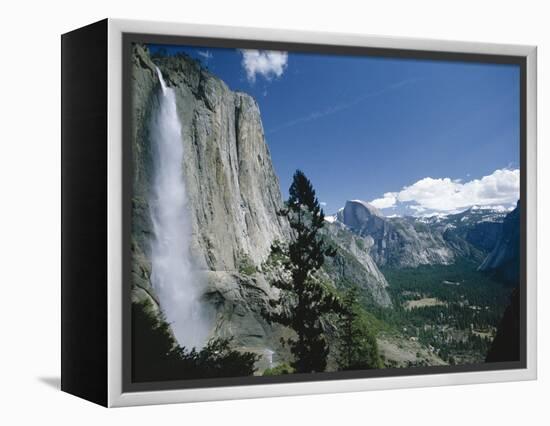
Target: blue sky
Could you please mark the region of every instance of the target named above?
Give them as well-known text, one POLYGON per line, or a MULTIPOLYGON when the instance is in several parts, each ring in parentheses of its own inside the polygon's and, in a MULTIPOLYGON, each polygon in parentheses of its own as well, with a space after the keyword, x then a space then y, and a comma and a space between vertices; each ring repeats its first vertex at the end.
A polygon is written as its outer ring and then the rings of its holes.
MULTIPOLYGON (((285 197, 294 171, 299 167, 310 178, 327 213, 333 213, 349 199, 373 201, 387 213, 450 211, 474 205, 511 205, 517 198, 519 187, 519 66, 475 63, 277 52, 270 56, 264 52, 252 51, 248 57, 240 50, 199 47, 170 47, 169 53, 182 51, 199 60, 233 89, 247 92, 256 98, 260 106, 265 134, 285 197)), ((150 46, 154 52, 160 46, 150 46)))

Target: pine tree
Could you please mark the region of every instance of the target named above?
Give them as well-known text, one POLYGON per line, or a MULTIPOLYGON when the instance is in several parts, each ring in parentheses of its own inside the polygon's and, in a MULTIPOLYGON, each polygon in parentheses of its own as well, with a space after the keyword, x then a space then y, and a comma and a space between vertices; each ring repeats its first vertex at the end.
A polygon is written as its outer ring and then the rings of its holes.
POLYGON ((378 351, 378 348, 375 336, 371 333, 364 318, 364 313, 358 301, 358 292, 356 287, 352 287, 346 292, 343 302, 343 311, 340 317, 339 331, 338 335, 340 343, 338 362, 339 368, 343 370, 354 370, 380 368, 381 362, 378 351))
POLYGON ((343 312, 340 318, 340 331, 339 335, 340 339, 340 356, 338 360, 338 363, 341 369, 348 369, 354 362, 354 353, 356 337, 354 331, 354 324, 357 318, 357 313, 355 309, 355 306, 357 298, 357 289, 353 287, 346 292, 343 302, 344 308, 343 312))
POLYGON ((272 254, 284 259, 283 266, 290 278, 278 280, 272 284, 282 291, 279 299, 269 301, 273 310, 263 312, 265 317, 269 322, 279 323, 296 331, 297 338, 282 339, 283 343, 288 344, 295 359, 291 364, 295 371, 304 373, 325 371, 329 349, 322 325, 322 317, 328 314, 341 312, 341 305, 338 299, 324 288, 320 282, 314 278, 314 273, 322 267, 326 256, 333 256, 337 253, 323 241, 319 233, 324 225, 324 214, 316 197, 315 192, 310 182, 303 172, 297 170, 294 175, 285 209, 280 211, 280 215, 287 217, 292 231, 291 241, 286 247, 279 244, 272 245, 272 254))

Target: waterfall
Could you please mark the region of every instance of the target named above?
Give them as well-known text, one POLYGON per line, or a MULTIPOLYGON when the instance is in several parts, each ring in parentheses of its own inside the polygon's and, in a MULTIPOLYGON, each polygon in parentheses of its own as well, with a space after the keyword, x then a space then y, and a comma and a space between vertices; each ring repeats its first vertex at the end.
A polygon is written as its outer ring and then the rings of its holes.
POLYGON ((158 104, 153 112, 150 127, 150 135, 153 151, 153 178, 150 204, 150 211, 154 234, 151 246, 151 257, 152 267, 151 282, 159 299, 160 305, 180 345, 189 348, 195 347, 200 348, 206 343, 210 331, 211 317, 208 307, 201 300, 204 290, 204 283, 194 268, 190 250, 192 233, 183 168, 184 148, 181 134, 182 125, 177 112, 175 91, 164 80, 161 72, 157 67, 157 72, 161 87, 158 97, 158 104))

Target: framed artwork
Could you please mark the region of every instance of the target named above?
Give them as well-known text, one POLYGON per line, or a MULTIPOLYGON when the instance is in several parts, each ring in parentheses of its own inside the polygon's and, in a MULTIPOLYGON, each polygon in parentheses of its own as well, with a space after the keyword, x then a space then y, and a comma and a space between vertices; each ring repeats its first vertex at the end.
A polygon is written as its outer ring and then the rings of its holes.
POLYGON ((536 49, 532 47, 129 21, 107 19, 62 36, 62 195, 63 263, 62 272, 62 389, 107 406, 128 405, 536 379, 536 49))

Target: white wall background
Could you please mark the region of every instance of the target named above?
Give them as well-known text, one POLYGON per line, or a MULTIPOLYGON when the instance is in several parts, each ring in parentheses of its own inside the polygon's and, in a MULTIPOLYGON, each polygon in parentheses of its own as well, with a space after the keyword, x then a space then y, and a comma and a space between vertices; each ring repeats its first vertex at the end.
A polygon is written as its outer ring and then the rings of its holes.
POLYGON ((549 367, 548 356, 550 310, 547 285, 549 275, 545 267, 548 256, 548 207, 549 170, 545 167, 548 160, 549 73, 550 69, 548 17, 544 1, 472 0, 448 1, 409 0, 372 2, 346 0, 316 1, 279 0, 270 2, 257 0, 195 1, 180 0, 76 1, 19 1, 2 1, 0 32, 1 84, 0 182, 0 423, 5 425, 26 424, 75 424, 80 425, 143 424, 154 425, 199 423, 217 425, 291 425, 401 424, 489 425, 548 424, 549 367), (539 230, 539 380, 534 382, 437 388, 226 402, 105 410, 54 389, 59 378, 60 264, 60 34, 105 17, 110 17, 330 31, 539 45, 539 51, 539 230))

